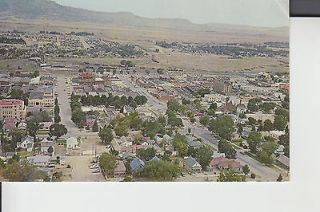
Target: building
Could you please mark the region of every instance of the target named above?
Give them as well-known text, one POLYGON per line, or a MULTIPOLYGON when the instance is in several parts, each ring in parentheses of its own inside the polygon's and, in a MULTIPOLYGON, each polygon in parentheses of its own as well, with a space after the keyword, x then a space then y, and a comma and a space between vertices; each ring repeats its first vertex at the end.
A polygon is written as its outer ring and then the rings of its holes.
POLYGON ((124 177, 126 174, 126 169, 125 165, 123 161, 117 161, 115 170, 114 171, 114 177, 117 178, 124 177))
POLYGON ((193 172, 201 172, 202 168, 200 164, 192 157, 188 157, 184 159, 184 167, 188 170, 186 171, 193 172))
POLYGON ((30 152, 28 153, 32 152, 34 144, 34 138, 30 136, 28 136, 24 138, 21 140, 22 141, 17 143, 17 148, 19 148, 27 150, 27 152, 30 152))
POLYGON ((67 144, 67 148, 70 149, 78 149, 80 147, 79 144, 78 139, 74 137, 69 137, 71 138, 68 138, 66 142, 67 144))
POLYGON ((51 114, 53 113, 54 105, 54 95, 53 88, 49 87, 51 88, 45 88, 39 89, 30 93, 29 99, 28 102, 28 110, 33 111, 40 110, 44 110, 50 113, 51 114))
POLYGON ((143 171, 144 167, 145 167, 145 163, 140 159, 139 158, 135 158, 135 159, 131 161, 130 166, 132 172, 135 173, 143 171))
POLYGON ((209 164, 208 169, 207 167, 208 171, 228 170, 231 170, 237 172, 241 172, 242 168, 242 167, 239 161, 233 159, 229 159, 222 156, 215 158, 213 158, 209 164))
POLYGON ((12 118, 20 121, 25 120, 26 116, 26 107, 24 103, 25 102, 21 100, 9 99, 3 99, 5 100, 0 100, 0 119, 12 118))

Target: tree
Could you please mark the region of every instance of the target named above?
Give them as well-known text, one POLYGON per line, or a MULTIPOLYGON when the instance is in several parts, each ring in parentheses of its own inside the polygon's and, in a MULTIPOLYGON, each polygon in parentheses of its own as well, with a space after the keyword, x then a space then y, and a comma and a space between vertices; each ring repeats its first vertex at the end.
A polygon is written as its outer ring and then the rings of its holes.
POLYGON ((116 168, 116 163, 117 161, 115 156, 111 154, 107 153, 103 153, 100 157, 99 159, 100 165, 102 172, 108 176, 113 176, 115 168, 116 168))
POLYGON ((199 162, 203 169, 206 169, 212 159, 213 151, 213 150, 210 146, 206 145, 203 146, 196 150, 195 156, 198 162, 199 162))
POLYGON ((245 175, 248 175, 250 173, 250 169, 248 165, 246 165, 242 167, 242 170, 245 175))
POLYGON ((187 141, 185 136, 178 134, 177 133, 173 140, 173 146, 176 151, 178 151, 179 155, 183 157, 183 156, 187 156, 188 152, 188 146, 187 141))
POLYGON ((260 132, 253 132, 255 131, 251 132, 250 133, 247 140, 248 140, 249 148, 252 153, 256 153, 257 151, 258 146, 261 144, 262 140, 262 136, 260 132))
POLYGON ((118 124, 115 128, 114 130, 116 135, 120 137, 124 136, 128 136, 128 132, 129 128, 128 125, 124 124, 126 123, 120 123, 122 124, 118 124))
POLYGON ((142 129, 144 136, 145 136, 149 137, 153 139, 157 134, 163 134, 165 133, 165 129, 164 125, 160 123, 157 121, 145 121, 143 124, 143 129, 142 129))
POLYGON ((37 134, 37 133, 40 128, 39 122, 37 122, 33 120, 29 120, 28 122, 27 120, 27 125, 26 129, 27 129, 29 135, 34 137, 35 138, 37 134))
POLYGON ((68 131, 67 130, 65 126, 64 125, 55 123, 56 124, 51 125, 50 128, 50 135, 52 136, 56 136, 58 138, 66 134, 67 134, 68 131))
POLYGON ((54 150, 52 146, 50 146, 47 151, 49 154, 52 154, 54 150))
POLYGON ((214 132, 216 133, 222 138, 229 140, 231 140, 232 134, 234 131, 234 123, 231 117, 227 116, 220 116, 215 119, 211 120, 209 124, 209 130, 214 132))
POLYGON ((142 176, 152 180, 171 181, 178 177, 180 173, 180 169, 178 165, 167 161, 152 161, 150 162, 149 162, 147 166, 146 166, 141 174, 142 176))
POLYGON ((259 151, 257 154, 257 156, 260 162, 265 164, 268 165, 272 165, 273 161, 273 158, 268 153, 264 151, 259 151))
POLYGON ((141 95, 142 96, 136 96, 134 99, 135 102, 139 105, 143 105, 147 103, 148 101, 148 100, 145 96, 141 95))
POLYGON ((216 111, 217 109, 217 103, 212 103, 209 108, 209 110, 213 110, 216 111))
POLYGON ((153 148, 147 148, 145 149, 141 149, 137 150, 137 156, 141 159, 145 161, 149 161, 150 160, 154 157, 155 157, 156 153, 156 150, 153 148))
POLYGON ((9 163, 5 167, 2 172, 4 178, 7 179, 12 182, 32 182, 36 180, 48 180, 48 178, 47 174, 41 171, 40 171, 35 167, 26 162, 19 162, 14 160, 9 163))
POLYGON ((99 132, 99 127, 98 126, 97 119, 94 123, 93 128, 92 126, 92 131, 95 132, 99 132))
POLYGON ((209 124, 210 120, 209 116, 202 116, 199 121, 200 121, 201 124, 205 126, 207 126, 209 124))
POLYGON ((99 135, 99 136, 103 143, 108 145, 111 144, 111 143, 113 139, 113 134, 112 129, 108 127, 105 127, 101 129, 98 135, 99 135))
POLYGON ((252 98, 254 99, 250 99, 247 106, 248 110, 252 112, 255 112, 259 110, 259 105, 261 104, 262 100, 257 98, 252 98))
POLYGON ((236 157, 236 151, 232 146, 230 143, 223 139, 220 141, 219 142, 218 147, 218 151, 221 153, 225 153, 226 157, 231 159, 235 159, 236 157))
POLYGON ((233 171, 221 171, 220 173, 217 181, 220 182, 244 182, 245 180, 245 176, 241 175, 238 174, 233 171))
POLYGON ((287 121, 286 117, 280 115, 276 115, 275 117, 274 124, 275 129, 278 129, 276 130, 282 131, 286 129, 287 125, 287 121))
POLYGON ((266 113, 270 113, 270 111, 274 109, 276 106, 276 104, 272 102, 265 102, 260 105, 260 109, 262 110, 266 113))
POLYGON ((277 182, 281 182, 283 179, 282 175, 280 173, 277 179, 277 182))
POLYGON ((270 131, 274 130, 274 127, 272 122, 270 122, 272 121, 268 119, 266 120, 265 121, 263 127, 264 130, 266 131, 270 131))
POLYGON ((77 108, 72 112, 72 116, 71 118, 74 123, 79 127, 83 126, 81 127, 83 127, 85 120, 85 113, 80 109, 82 108, 77 108))

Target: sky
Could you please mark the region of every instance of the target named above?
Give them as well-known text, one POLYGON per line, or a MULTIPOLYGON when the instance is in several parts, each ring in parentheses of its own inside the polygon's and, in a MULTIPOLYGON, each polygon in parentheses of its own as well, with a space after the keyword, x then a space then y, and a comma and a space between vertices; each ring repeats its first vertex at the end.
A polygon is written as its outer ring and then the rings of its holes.
POLYGON ((257 26, 274 27, 288 26, 289 22, 289 0, 53 0, 60 4, 97 11, 114 12, 130 12, 142 17, 157 18, 180 18, 189 20, 195 23, 205 24, 206 23, 219 23, 243 25, 257 26))

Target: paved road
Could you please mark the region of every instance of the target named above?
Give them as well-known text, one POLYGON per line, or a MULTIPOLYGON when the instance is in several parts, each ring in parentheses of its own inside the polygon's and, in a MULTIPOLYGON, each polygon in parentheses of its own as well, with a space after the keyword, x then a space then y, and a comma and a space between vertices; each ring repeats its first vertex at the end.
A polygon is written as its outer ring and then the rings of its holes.
POLYGON ((70 91, 70 88, 68 89, 66 84, 65 81, 66 81, 64 76, 62 75, 58 75, 57 78, 57 84, 55 92, 59 93, 58 94, 58 100, 60 108, 61 123, 66 126, 67 130, 68 128, 68 132, 67 136, 74 137, 75 137, 79 136, 81 132, 80 131, 77 127, 72 121, 71 118, 71 114, 70 101, 68 98, 67 92, 70 91))
MULTIPOLYGON (((259 177, 261 181, 275 181, 278 177, 281 172, 284 177, 287 173, 283 170, 280 170, 276 168, 272 168, 268 167, 257 161, 247 155, 241 154, 239 150, 237 150, 237 158, 243 165, 247 164, 250 168, 252 172, 253 172, 259 177)), ((120 75, 119 78, 123 81, 134 91, 140 94, 145 95, 148 99, 149 104, 153 105, 152 110, 159 114, 164 114, 166 110, 166 104, 148 93, 147 90, 131 82, 130 77, 120 75)), ((188 120, 183 120, 184 125, 186 126, 185 129, 191 128, 194 135, 200 138, 205 142, 213 147, 213 148, 218 149, 218 140, 212 136, 212 134, 205 128, 197 124, 193 124, 188 120)))
MULTIPOLYGON (((241 150, 237 150, 237 158, 241 163, 243 165, 247 164, 250 168, 250 170, 256 174, 259 179, 257 180, 266 181, 276 181, 276 180, 281 172, 284 177, 287 173, 283 170, 280 170, 274 167, 268 167, 256 160, 244 154, 240 154, 241 150)), ((187 127, 185 129, 191 128, 192 132, 195 136, 200 138, 205 142, 213 147, 213 148, 218 149, 218 142, 219 142, 207 129, 202 127, 197 124, 191 124, 189 121, 183 120, 183 124, 187 127)))
POLYGON ((151 110, 159 115, 159 114, 163 114, 162 115, 166 113, 166 109, 167 109, 166 103, 159 100, 155 97, 150 94, 146 89, 141 87, 137 85, 131 81, 131 77, 128 76, 130 75, 119 75, 119 77, 123 82, 129 86, 131 90, 139 94, 139 95, 143 95, 147 97, 148 99, 148 103, 147 103, 151 110))

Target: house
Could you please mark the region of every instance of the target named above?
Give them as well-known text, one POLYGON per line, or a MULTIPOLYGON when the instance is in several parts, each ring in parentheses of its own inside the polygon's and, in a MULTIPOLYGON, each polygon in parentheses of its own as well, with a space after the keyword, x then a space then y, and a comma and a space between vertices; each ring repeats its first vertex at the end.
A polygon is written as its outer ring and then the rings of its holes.
POLYGON ((289 169, 290 165, 290 160, 287 156, 283 155, 281 155, 276 159, 278 163, 279 163, 286 168, 289 169))
POLYGON ((54 142, 49 140, 46 138, 44 138, 41 142, 40 147, 41 145, 41 152, 46 154, 49 153, 48 150, 51 146, 54 150, 54 142))
POLYGON ((150 161, 150 162, 153 161, 160 161, 161 159, 156 156, 154 156, 150 161))
POLYGON ((51 156, 43 155, 37 155, 35 156, 27 157, 27 161, 31 164, 37 166, 44 167, 48 166, 50 162, 51 156))
POLYGON ((239 161, 233 159, 229 159, 222 156, 215 158, 213 158, 210 162, 208 168, 207 166, 208 171, 228 170, 231 170, 236 172, 240 172, 242 168, 242 167, 239 161))
POLYGON ((22 141, 17 143, 17 148, 19 148, 26 149, 28 153, 29 152, 32 152, 34 144, 34 138, 30 136, 28 136, 24 138, 21 140, 22 141))
POLYGON ((13 118, 5 118, 3 124, 3 128, 4 130, 8 130, 8 131, 13 129, 16 128, 17 123, 18 123, 17 119, 13 118))
POLYGON ((123 109, 122 113, 125 114, 130 114, 135 112, 135 109, 133 107, 125 105, 123 108, 123 109))
POLYGON ((275 150, 274 154, 276 154, 283 155, 284 153, 285 147, 283 145, 279 145, 277 149, 275 150))
POLYGON ((131 170, 133 173, 137 173, 143 171, 144 167, 145 167, 145 163, 139 158, 135 158, 135 159, 131 161, 130 166, 131 170))
POLYGON ((201 172, 202 168, 200 164, 192 157, 188 157, 184 159, 184 167, 190 172, 201 172))
POLYGON ((192 136, 188 136, 187 138, 187 142, 188 146, 194 149, 198 149, 202 147, 203 145, 200 141, 196 140, 194 140, 192 136))
POLYGON ((79 146, 79 142, 77 138, 73 137, 69 137, 71 138, 68 138, 66 142, 67 144, 67 148, 70 149, 77 149, 81 146, 79 146))
POLYGON ((115 178, 124 177, 126 174, 126 167, 123 161, 117 161, 115 170, 114 171, 114 176, 115 178))

